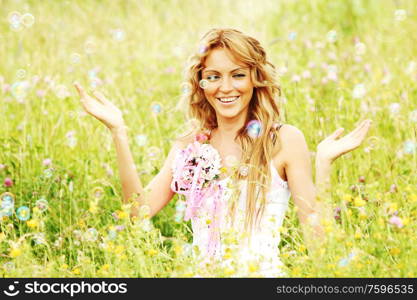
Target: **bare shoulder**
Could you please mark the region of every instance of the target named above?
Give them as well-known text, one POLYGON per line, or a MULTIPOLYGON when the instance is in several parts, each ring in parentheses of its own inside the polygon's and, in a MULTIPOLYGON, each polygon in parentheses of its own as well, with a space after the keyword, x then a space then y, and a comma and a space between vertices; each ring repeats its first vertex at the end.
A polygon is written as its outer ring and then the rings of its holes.
POLYGON ((308 148, 305 137, 302 131, 296 127, 289 124, 285 124, 281 126, 278 132, 278 137, 280 144, 280 150, 278 155, 280 155, 281 159, 287 163, 294 159, 298 159, 302 156, 309 154, 308 148))

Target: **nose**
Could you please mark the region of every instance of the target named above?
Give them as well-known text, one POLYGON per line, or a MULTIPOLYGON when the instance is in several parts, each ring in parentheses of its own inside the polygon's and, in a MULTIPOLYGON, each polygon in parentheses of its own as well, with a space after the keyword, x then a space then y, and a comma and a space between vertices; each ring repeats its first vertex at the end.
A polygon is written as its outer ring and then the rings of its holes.
POLYGON ((225 77, 223 78, 222 78, 219 90, 224 94, 226 94, 232 91, 233 89, 232 81, 231 78, 225 77))

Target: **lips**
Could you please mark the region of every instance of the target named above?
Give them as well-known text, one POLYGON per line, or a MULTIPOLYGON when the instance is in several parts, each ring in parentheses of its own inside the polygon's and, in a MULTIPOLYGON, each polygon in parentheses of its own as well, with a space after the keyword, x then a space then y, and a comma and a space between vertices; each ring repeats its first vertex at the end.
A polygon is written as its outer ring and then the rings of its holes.
POLYGON ((240 98, 240 96, 237 96, 233 97, 227 97, 215 98, 222 103, 226 104, 228 103, 232 103, 236 101, 240 98))

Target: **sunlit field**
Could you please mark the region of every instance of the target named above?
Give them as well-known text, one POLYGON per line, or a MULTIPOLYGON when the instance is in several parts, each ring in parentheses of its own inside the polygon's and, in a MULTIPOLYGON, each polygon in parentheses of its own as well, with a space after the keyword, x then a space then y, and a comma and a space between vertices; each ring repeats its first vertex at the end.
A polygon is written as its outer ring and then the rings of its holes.
MULTIPOLYGON (((159 213, 151 219, 144 210, 138 219, 129 219, 129 205, 122 206, 122 191, 111 133, 105 126, 84 111, 72 82, 78 81, 89 91, 100 90, 123 111, 136 168, 144 186, 158 173, 174 139, 187 129, 188 124, 179 104, 183 91, 183 70, 188 56, 198 51, 200 36, 213 27, 233 27, 259 39, 278 70, 282 93, 280 101, 283 122, 296 126, 304 133, 314 162, 316 145, 339 126, 351 131, 361 120, 371 118, 373 123, 363 146, 339 159, 333 164, 331 198, 320 199, 332 206, 335 221, 320 219, 329 238, 316 256, 309 255, 292 200, 282 227, 275 229, 281 233, 280 255, 289 277, 417 277, 417 175, 417 43, 415 31, 417 22, 415 2, 382 0, 364 1, 283 1, 188 1, 171 0, 157 1, 11 1, 0 0, 0 186, 0 275, 4 277, 237 277, 239 268, 247 268, 254 278, 258 276, 256 263, 242 267, 232 250, 227 254, 222 265, 201 267, 193 260, 191 224, 183 221, 177 196, 159 213)), ((227 242, 234 243, 232 232, 227 242)))

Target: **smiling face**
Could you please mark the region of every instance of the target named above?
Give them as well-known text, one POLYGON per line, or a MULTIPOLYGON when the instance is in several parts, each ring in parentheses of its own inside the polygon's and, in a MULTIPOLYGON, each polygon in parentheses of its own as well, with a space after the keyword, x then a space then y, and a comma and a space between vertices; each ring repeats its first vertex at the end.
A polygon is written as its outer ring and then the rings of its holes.
POLYGON ((223 48, 216 48, 211 51, 207 57, 202 72, 202 80, 199 85, 204 89, 205 97, 216 112, 217 118, 231 118, 246 117, 248 110, 249 104, 252 98, 254 87, 250 75, 250 68, 234 58, 230 51, 223 48))

